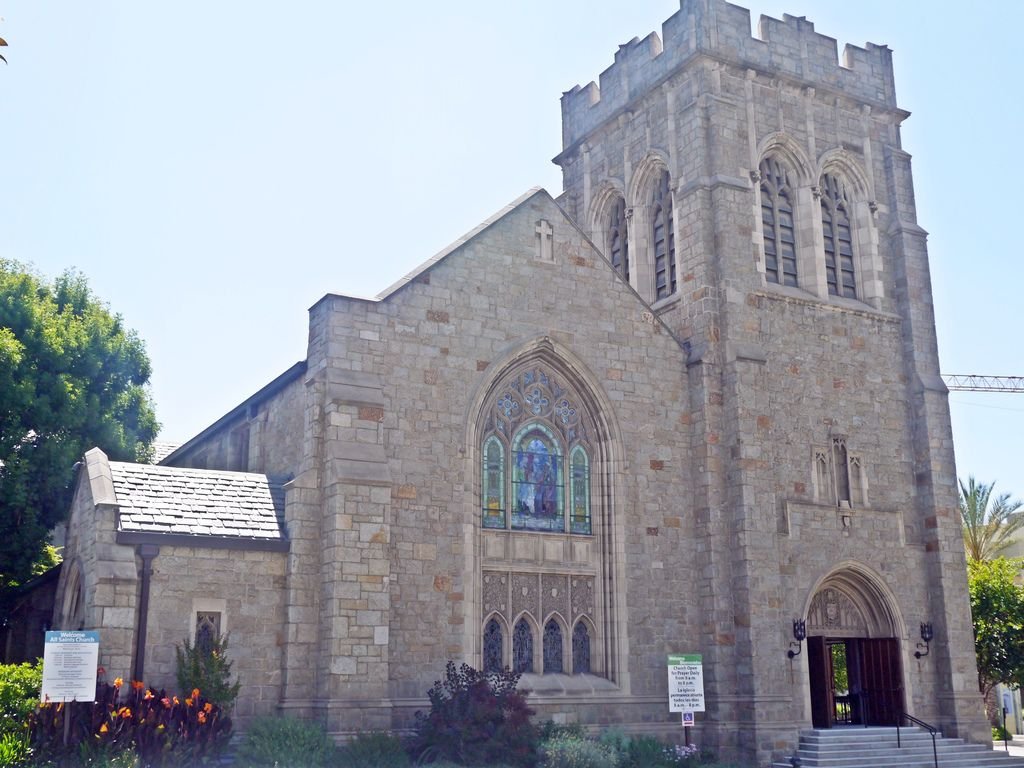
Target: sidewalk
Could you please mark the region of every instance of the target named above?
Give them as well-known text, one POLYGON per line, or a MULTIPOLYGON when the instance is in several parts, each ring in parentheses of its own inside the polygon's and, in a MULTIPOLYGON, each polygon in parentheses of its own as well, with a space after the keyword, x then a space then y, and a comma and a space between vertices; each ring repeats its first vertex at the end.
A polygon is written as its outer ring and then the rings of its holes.
POLYGON ((1008 743, 1008 748, 1005 746, 1003 741, 995 741, 993 745, 993 750, 1001 752, 1007 752, 1011 755, 1020 757, 1024 757, 1024 735, 1013 736, 1013 740, 1008 743))

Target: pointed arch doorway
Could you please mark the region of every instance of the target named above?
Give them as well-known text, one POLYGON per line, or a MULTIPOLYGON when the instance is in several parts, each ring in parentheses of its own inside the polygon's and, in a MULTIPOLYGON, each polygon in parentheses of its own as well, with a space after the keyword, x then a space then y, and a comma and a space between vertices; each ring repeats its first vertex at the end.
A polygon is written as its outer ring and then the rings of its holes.
POLYGON ((874 726, 895 724, 905 705, 899 642, 899 623, 887 597, 869 576, 849 568, 829 576, 822 582, 811 601, 807 619, 807 656, 812 722, 815 729, 845 725, 874 726))

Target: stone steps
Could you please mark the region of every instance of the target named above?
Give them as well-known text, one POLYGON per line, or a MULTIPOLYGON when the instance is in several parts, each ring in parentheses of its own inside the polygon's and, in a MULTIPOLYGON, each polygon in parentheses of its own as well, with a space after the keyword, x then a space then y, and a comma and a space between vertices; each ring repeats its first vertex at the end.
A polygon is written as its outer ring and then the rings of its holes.
MULTIPOLYGON (((961 739, 936 737, 934 753, 931 735, 925 730, 915 727, 900 728, 898 747, 895 727, 875 727, 871 728, 848 728, 818 729, 801 732, 797 754, 801 768, 934 768, 937 754, 939 768, 1024 768, 1024 758, 1014 757, 979 744, 967 744, 961 739)), ((791 768, 793 764, 789 759, 773 763, 773 768, 791 768)))

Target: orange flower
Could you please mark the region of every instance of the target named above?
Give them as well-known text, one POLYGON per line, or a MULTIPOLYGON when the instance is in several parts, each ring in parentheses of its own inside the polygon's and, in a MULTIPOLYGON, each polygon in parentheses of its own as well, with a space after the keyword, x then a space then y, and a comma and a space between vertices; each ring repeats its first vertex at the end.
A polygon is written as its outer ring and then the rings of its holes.
POLYGON ((191 707, 193 705, 193 701, 190 697, 185 699, 185 704, 187 707, 191 707))
POLYGON ((180 702, 177 696, 174 696, 172 700, 174 705, 176 706, 179 705, 180 702))
MULTIPOLYGON (((165 708, 170 708, 171 706, 171 702, 169 698, 165 697, 161 699, 161 702, 165 708)), ((175 703, 177 703, 176 700, 175 703)))
POLYGON ((202 711, 201 710, 198 714, 198 722, 203 725, 206 721, 206 714, 202 711))
POLYGON ((154 698, 154 696, 151 690, 147 690, 144 697, 144 700, 150 700, 154 698))
POLYGON ((131 681, 131 687, 135 690, 140 690, 144 688, 144 683, 141 681, 131 681))
POLYGON ((199 698, 200 694, 200 690, 198 688, 194 688, 192 691, 191 696, 194 699, 199 698))
POLYGON ((209 713, 210 713, 212 709, 212 705, 210 702, 206 702, 203 708, 204 712, 209 713))
POLYGON ((130 718, 132 714, 130 708, 126 707, 122 707, 118 710, 117 714, 124 719, 130 718))
POLYGON ((120 677, 116 677, 112 685, 116 688, 120 688, 123 684, 123 679, 120 677))
POLYGON ((102 723, 99 732, 102 734, 106 733, 110 730, 109 729, 106 723, 102 723))

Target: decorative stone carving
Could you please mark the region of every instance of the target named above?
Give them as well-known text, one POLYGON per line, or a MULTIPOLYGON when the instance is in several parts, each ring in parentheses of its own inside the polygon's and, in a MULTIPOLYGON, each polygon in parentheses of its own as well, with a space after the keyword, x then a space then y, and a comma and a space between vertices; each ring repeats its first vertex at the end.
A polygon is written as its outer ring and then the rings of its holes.
POLYGON ((507 614, 508 590, 508 577, 506 573, 490 572, 485 572, 483 578, 483 607, 485 616, 493 612, 497 612, 503 615, 507 614))
POLYGON ((590 430, 588 417, 580 406, 578 397, 544 369, 538 367, 529 369, 508 381, 495 397, 493 402, 491 422, 496 430, 510 440, 521 424, 536 418, 546 419, 558 429, 568 446, 577 441, 587 443, 590 430))
POLYGON ((542 578, 541 599, 541 606, 544 618, 549 616, 552 611, 557 611, 566 621, 570 621, 569 610, 569 596, 568 577, 560 574, 544 574, 542 578))
POLYGON ((513 573, 512 578, 512 614, 510 618, 520 615, 523 611, 527 611, 537 619, 539 611, 538 588, 539 574, 523 574, 513 573))
POLYGON ((594 617, 594 581, 592 577, 586 577, 576 576, 571 579, 571 590, 572 622, 582 615, 594 617))
POLYGON ((867 632, 867 623, 859 608, 845 593, 833 588, 827 588, 818 592, 813 599, 808 614, 808 625, 811 630, 817 630, 819 634, 851 632, 863 633, 867 632))

